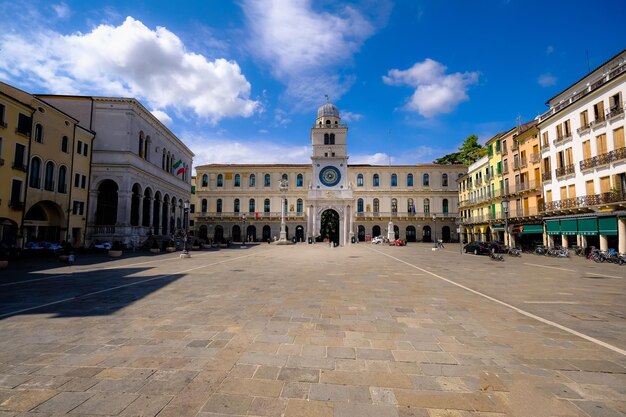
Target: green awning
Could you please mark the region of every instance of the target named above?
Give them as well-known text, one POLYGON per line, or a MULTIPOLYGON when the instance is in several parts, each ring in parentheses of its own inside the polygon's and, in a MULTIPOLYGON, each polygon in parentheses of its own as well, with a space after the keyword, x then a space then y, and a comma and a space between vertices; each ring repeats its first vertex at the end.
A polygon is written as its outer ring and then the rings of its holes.
POLYGON ((543 234, 543 227, 541 224, 537 225, 529 224, 531 225, 524 225, 520 226, 520 234, 543 234))
POLYGON ((617 235, 617 217, 598 217, 599 235, 610 235, 612 236, 617 235))
POLYGON ((551 221, 546 221, 546 233, 549 235, 557 235, 561 234, 560 229, 560 224, 559 220, 553 220, 551 221))
POLYGON ((578 234, 588 236, 593 235, 597 235, 598 231, 597 218, 582 218, 578 219, 578 234))
POLYGON ((577 233, 577 220, 575 219, 563 219, 560 221, 561 233, 563 235, 576 235, 577 233))
POLYGON ((498 224, 494 224, 491 228, 492 231, 504 231, 504 225, 498 224))

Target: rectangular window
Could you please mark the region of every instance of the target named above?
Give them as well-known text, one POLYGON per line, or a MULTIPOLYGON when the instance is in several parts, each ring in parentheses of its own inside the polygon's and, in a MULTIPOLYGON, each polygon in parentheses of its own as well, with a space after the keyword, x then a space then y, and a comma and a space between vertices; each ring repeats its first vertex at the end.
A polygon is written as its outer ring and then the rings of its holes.
POLYGON ((602 155, 608 153, 606 141, 606 136, 605 134, 601 134, 596 137, 597 156, 598 155, 602 155))
POLYGON ((80 174, 76 173, 75 175, 74 182, 74 187, 77 188, 80 186, 80 174))
POLYGON ((588 111, 586 110, 580 113, 580 124, 582 129, 584 129, 588 126, 589 122, 588 117, 588 111))
POLYGON ((195 213, 195 204, 190 204, 190 213, 193 213, 191 214, 195 213))
POLYGON ((22 135, 30 136, 32 127, 32 118, 28 116, 21 113, 19 115, 18 122, 17 133, 24 134, 22 135))
POLYGON ((5 114, 5 106, 4 104, 0 104, 0 127, 6 127, 5 114))
POLYGON ((552 192, 551 190, 547 190, 546 193, 546 202, 548 203, 552 202, 552 192))
POLYGON ((617 150, 625 147, 624 131, 624 127, 620 127, 620 128, 613 130, 613 136, 614 150, 617 150))
POLYGON ((497 139, 495 143, 496 147, 495 145, 496 152, 499 152, 500 150, 500 141, 498 140, 497 139))
POLYGON ((82 154, 83 144, 83 142, 79 140, 78 142, 77 140, 77 152, 78 154, 82 154))
POLYGON ((557 140, 563 137, 563 129, 561 124, 557 124, 559 125, 556 125, 556 136, 557 140))
POLYGON ((574 198, 576 197, 576 193, 575 184, 572 184, 568 186, 568 197, 570 198, 574 198))
POLYGON ((560 151, 557 155, 557 169, 560 169, 564 167, 565 165, 565 158, 564 151, 560 151))
POLYGON ((491 156, 493 155, 493 146, 491 143, 488 147, 488 155, 491 156))
POLYGON ((78 201, 74 201, 73 203, 72 214, 75 215, 83 215, 84 211, 84 202, 78 201))
POLYGON ((500 161, 498 162, 497 163, 497 174, 500 175, 502 174, 502 162, 500 161))
POLYGON ((84 143, 83 150, 83 155, 86 156, 88 155, 88 144, 86 143, 84 143))
POLYGON ((570 166, 574 164, 572 148, 570 147, 565 150, 566 154, 566 161, 568 166, 570 166))
POLYGON ((542 144, 544 148, 549 147, 549 137, 548 132, 544 132, 542 135, 542 144))
POLYGON ((588 196, 595 195, 595 193, 594 180, 589 180, 585 182, 586 195, 588 196))
POLYGON ((590 140, 587 140, 582 143, 583 151, 583 159, 585 160, 591 158, 591 145, 590 140))
POLYGON ((615 111, 621 108, 621 92, 618 93, 610 97, 609 98, 609 108, 611 112, 615 111))
POLYGON ((600 101, 594 105, 594 114, 595 120, 596 122, 600 122, 605 120, 604 107, 603 101, 600 101))
POLYGON ((14 167, 20 169, 25 168, 24 160, 25 152, 25 146, 21 144, 16 144, 15 147, 15 152, 13 164, 14 167))
POLYGON ((81 177, 81 188, 84 189, 86 188, 86 177, 87 176, 83 175, 81 177))
POLYGON ((21 181, 17 179, 13 179, 12 181, 11 194, 11 198, 9 204, 10 206, 17 207, 21 205, 22 185, 22 181, 21 181))
POLYGON ((600 177, 600 188, 601 193, 606 193, 610 192, 610 176, 600 177))
POLYGON ((563 186, 564 187, 560 187, 560 200, 566 200, 567 198, 567 187, 563 186))
POLYGON ((571 130, 570 121, 568 118, 563 124, 563 128, 565 137, 567 137, 571 136, 571 130))

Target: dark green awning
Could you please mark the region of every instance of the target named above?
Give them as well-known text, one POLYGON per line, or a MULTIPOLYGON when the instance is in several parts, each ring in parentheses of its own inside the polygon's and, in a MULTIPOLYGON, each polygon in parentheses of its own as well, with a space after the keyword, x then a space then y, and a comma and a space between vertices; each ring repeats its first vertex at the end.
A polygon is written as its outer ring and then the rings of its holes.
POLYGON ((524 225, 520 226, 520 233, 523 234, 543 234, 543 227, 541 224, 537 225, 529 224, 531 225, 524 225))
POLYGON ((599 231, 600 235, 610 235, 612 236, 617 235, 617 217, 599 217, 598 220, 599 231))
POLYGON ((578 218, 578 234, 588 236, 593 235, 597 235, 598 231, 597 218, 578 218))
POLYGON ((495 224, 491 227, 492 231, 504 231, 504 225, 500 224, 495 224))
POLYGON ((561 234, 564 235, 576 235, 577 233, 577 220, 575 219, 562 219, 560 222, 561 234))
POLYGON ((546 233, 549 235, 557 235, 561 233, 560 230, 560 224, 559 220, 553 220, 551 221, 546 221, 546 233))

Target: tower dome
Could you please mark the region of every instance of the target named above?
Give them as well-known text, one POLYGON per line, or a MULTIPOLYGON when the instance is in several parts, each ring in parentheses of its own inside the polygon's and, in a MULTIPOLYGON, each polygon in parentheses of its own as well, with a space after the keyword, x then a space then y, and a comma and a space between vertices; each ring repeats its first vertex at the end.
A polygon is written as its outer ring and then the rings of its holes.
POLYGON ((317 116, 318 118, 323 117, 339 117, 339 111, 337 107, 331 103, 327 103, 318 108, 317 116))

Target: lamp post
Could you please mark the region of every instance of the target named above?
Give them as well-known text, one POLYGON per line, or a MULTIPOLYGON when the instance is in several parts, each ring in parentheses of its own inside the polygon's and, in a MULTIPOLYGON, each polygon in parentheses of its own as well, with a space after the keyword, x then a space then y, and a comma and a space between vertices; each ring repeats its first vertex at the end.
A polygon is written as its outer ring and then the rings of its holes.
POLYGON ((505 225, 504 238, 505 242, 504 242, 506 247, 508 248, 510 240, 509 232, 508 227, 509 202, 509 200, 508 199, 504 199, 502 202, 502 206, 504 213, 505 225))
POLYGON ((247 236, 246 227, 246 215, 244 212, 242 215, 243 225, 242 236, 242 247, 245 247, 246 245, 247 236))
POLYGON ((182 253, 180 257, 183 258, 187 258, 191 257, 191 256, 188 251, 187 243, 188 237, 188 219, 190 204, 188 201, 185 201, 183 206, 184 210, 183 227, 183 238, 184 240, 183 245, 183 249, 182 253))
POLYGON ((434 246, 437 247, 437 241, 436 224, 436 216, 434 213, 432 216, 432 219, 434 223, 433 230, 434 236, 433 240, 434 242, 434 246))
POLYGON ((460 254, 462 254, 462 244, 461 231, 461 227, 462 221, 459 217, 456 221, 457 229, 457 235, 459 240, 459 244, 460 254))
POLYGON ((285 179, 281 179, 280 183, 279 188, 281 195, 281 226, 280 230, 279 241, 286 242, 285 217, 285 194, 287 190, 288 186, 288 181, 285 179))

